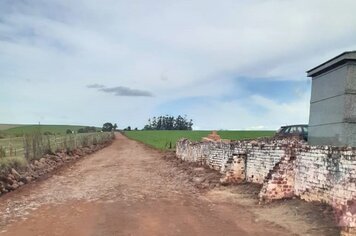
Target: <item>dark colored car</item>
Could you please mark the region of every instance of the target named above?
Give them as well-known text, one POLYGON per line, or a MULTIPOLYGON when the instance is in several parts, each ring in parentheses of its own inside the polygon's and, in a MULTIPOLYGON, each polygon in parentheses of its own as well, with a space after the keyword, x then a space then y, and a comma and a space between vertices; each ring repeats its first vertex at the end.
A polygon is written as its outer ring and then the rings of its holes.
POLYGON ((308 140, 308 125, 291 125, 289 126, 282 126, 277 132, 275 136, 276 137, 280 138, 289 137, 298 137, 306 141, 308 140))

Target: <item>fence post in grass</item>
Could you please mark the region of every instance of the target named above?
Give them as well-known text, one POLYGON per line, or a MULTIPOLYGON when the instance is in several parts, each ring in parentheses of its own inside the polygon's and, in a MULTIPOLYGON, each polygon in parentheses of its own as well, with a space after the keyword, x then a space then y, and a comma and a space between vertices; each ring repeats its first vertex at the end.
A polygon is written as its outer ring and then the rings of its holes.
MULTIPOLYGON (((11 148, 12 144, 12 137, 10 137, 8 143, 8 148, 7 146, 9 156, 12 156, 12 152, 11 148)), ((6 154, 6 150, 5 148, 5 152, 6 154)))
POLYGON ((27 152, 27 147, 25 139, 25 137, 23 134, 22 139, 23 137, 23 141, 24 155, 25 159, 27 159, 28 161, 27 152))
POLYGON ((63 148, 63 143, 61 141, 60 135, 59 137, 56 133, 55 138, 55 142, 57 151, 61 151, 63 148))
POLYGON ((0 146, 0 158, 6 157, 5 156, 5 151, 4 147, 0 146))
POLYGON ((53 137, 53 142, 54 150, 57 151, 58 150, 58 146, 56 138, 56 134, 54 134, 53 137))

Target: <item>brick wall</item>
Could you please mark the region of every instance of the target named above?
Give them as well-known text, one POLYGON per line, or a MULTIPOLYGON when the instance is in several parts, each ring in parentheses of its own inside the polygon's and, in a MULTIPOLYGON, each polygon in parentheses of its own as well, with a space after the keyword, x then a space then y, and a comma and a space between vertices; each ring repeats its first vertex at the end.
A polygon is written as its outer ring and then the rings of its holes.
POLYGON ((221 181, 224 182, 241 182, 243 181, 263 184, 260 194, 261 200, 269 200, 287 198, 297 196, 307 201, 317 201, 326 203, 332 205, 338 215, 339 225, 349 227, 356 227, 356 148, 340 148, 324 146, 309 146, 302 142, 283 140, 257 141, 219 142, 208 141, 204 142, 192 142, 185 139, 178 141, 176 152, 177 157, 188 161, 198 162, 211 168, 220 171, 224 176, 221 181))
POLYGON ((294 190, 295 182, 295 163, 296 155, 294 146, 290 146, 285 151, 285 153, 282 157, 280 161, 271 169, 265 178, 264 183, 259 195, 260 199, 269 201, 275 199, 279 199, 290 198, 295 196, 295 188, 294 190))
POLYGON ((176 153, 177 157, 183 160, 194 162, 198 162, 218 171, 225 174, 228 168, 230 176, 237 175, 234 171, 240 168, 233 166, 237 164, 242 165, 240 160, 238 164, 235 159, 242 156, 245 158, 244 165, 245 170, 244 179, 249 182, 258 183, 262 184, 269 171, 285 156, 285 152, 288 145, 279 141, 268 143, 263 142, 261 143, 257 143, 244 141, 236 142, 214 142, 210 141, 202 142, 194 142, 184 139, 177 142, 176 149, 176 153))
POLYGON ((249 182, 259 183, 263 183, 270 170, 282 159, 285 154, 285 146, 272 143, 261 143, 257 145, 252 145, 248 144, 238 148, 240 149, 245 148, 247 153, 246 174, 246 181, 249 182))
POLYGON ((356 227, 356 150, 351 148, 340 148, 324 146, 325 147, 314 147, 306 146, 298 149, 297 158, 295 164, 295 183, 294 187, 296 195, 307 201, 321 201, 330 204, 337 210, 339 225, 346 226, 356 227))

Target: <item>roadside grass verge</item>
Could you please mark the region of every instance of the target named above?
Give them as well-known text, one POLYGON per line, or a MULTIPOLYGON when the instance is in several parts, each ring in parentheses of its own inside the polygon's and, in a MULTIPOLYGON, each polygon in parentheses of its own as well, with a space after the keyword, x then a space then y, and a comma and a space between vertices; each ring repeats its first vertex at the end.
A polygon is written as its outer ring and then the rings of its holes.
POLYGON ((114 134, 110 132, 99 132, 79 134, 53 135, 43 135, 37 131, 31 134, 27 134, 22 137, 6 139, 0 139, 0 172, 8 170, 11 168, 17 168, 25 166, 29 161, 39 159, 46 154, 54 153, 58 151, 63 151, 70 152, 78 148, 87 147, 93 145, 105 143, 114 138, 114 134))
POLYGON ((12 157, 1 157, 0 160, 0 172, 6 170, 8 170, 12 168, 16 168, 14 169, 25 167, 27 164, 28 163, 24 156, 14 156, 12 157))
MULTIPOLYGON (((212 131, 190 131, 170 130, 158 131, 125 131, 124 134, 131 139, 136 140, 158 149, 164 150, 171 149, 175 149, 176 142, 180 139, 185 138, 189 139, 193 141, 200 141, 203 137, 207 137, 212 131)), ((221 137, 223 139, 235 140, 250 139, 262 137, 270 137, 274 135, 275 131, 218 131, 218 133, 221 137)))

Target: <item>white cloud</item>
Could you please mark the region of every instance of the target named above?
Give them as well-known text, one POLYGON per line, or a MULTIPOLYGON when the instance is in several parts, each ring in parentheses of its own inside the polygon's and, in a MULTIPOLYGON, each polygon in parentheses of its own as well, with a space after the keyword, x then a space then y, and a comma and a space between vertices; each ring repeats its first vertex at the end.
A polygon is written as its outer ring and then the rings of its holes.
POLYGON ((203 107, 198 106, 186 111, 191 114, 194 121, 198 123, 200 129, 232 129, 236 130, 251 129, 277 130, 280 126, 290 124, 303 124, 308 123, 310 94, 304 93, 300 100, 288 102, 277 102, 259 95, 252 95, 243 99, 237 99, 232 101, 210 100, 207 105, 203 107), (245 100, 249 100, 248 104, 245 100))
POLYGON ((275 0, 264 1, 260 0, 244 1, 229 0, 218 3, 212 0, 180 1, 131 1, 59 0, 55 1, 36 0, 19 2, 7 1, 0 3, 0 94, 4 94, 0 101, 5 113, 0 122, 32 122, 43 121, 57 123, 82 123, 99 124, 106 119, 141 127, 148 116, 157 111, 157 107, 164 102, 191 97, 204 97, 216 101, 211 104, 220 114, 209 115, 209 110, 199 107, 191 111, 199 127, 219 128, 274 127, 282 123, 306 122, 309 101, 302 94, 296 102, 280 103, 257 94, 250 97, 255 107, 263 107, 265 115, 253 118, 250 110, 243 101, 236 99, 222 103, 220 98, 226 96, 232 97, 239 92, 231 79, 241 76, 285 80, 305 80, 305 71, 345 50, 356 49, 356 2, 352 0, 293 0, 289 1, 275 0), (108 87, 135 88, 155 94, 154 98, 120 98, 85 88, 89 84, 103 84, 108 87), (85 110, 85 117, 76 111, 84 104, 96 105, 95 108, 85 110), (238 117, 242 117, 239 124, 235 124, 238 117))

